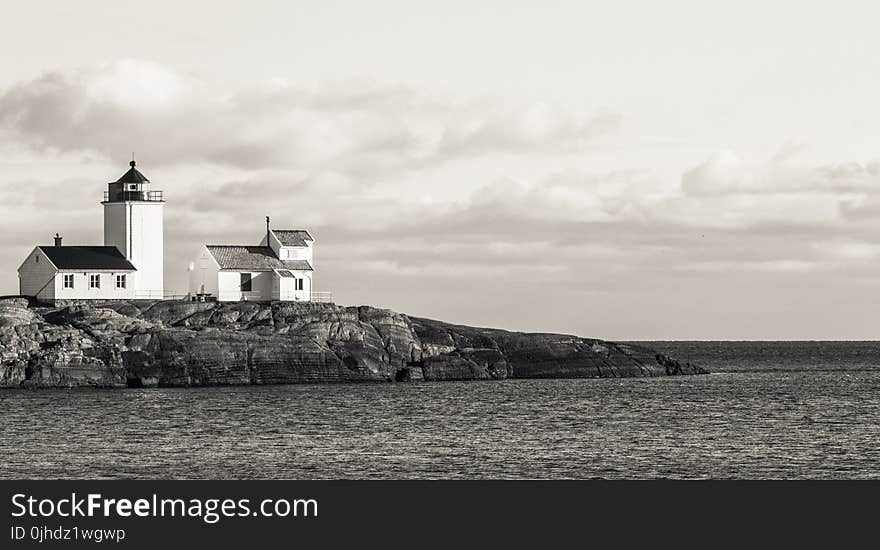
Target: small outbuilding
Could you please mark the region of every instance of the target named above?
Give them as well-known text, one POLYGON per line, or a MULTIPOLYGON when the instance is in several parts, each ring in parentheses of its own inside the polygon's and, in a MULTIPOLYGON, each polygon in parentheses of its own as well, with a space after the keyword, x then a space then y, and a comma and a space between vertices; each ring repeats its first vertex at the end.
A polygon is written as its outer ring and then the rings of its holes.
POLYGON ((314 240, 307 230, 274 230, 269 228, 267 219, 267 232, 260 245, 205 245, 191 267, 190 294, 223 301, 311 301, 318 296, 313 293, 313 250, 314 240))
POLYGON ((135 287, 132 280, 137 270, 133 264, 122 254, 116 246, 62 246, 62 237, 55 235, 55 246, 36 246, 18 269, 21 295, 30 296, 45 302, 55 302, 59 300, 122 299, 132 299, 136 297, 135 287))

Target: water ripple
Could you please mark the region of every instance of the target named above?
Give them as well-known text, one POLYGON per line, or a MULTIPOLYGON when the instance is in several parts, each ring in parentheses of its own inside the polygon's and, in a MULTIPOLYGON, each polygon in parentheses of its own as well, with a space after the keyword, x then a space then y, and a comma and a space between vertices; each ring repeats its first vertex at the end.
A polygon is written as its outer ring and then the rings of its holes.
POLYGON ((494 382, 264 386, 179 389, 0 391, 2 478, 728 478, 877 478, 880 474, 880 369, 834 371, 785 368, 677 378, 604 380, 525 380, 494 382))

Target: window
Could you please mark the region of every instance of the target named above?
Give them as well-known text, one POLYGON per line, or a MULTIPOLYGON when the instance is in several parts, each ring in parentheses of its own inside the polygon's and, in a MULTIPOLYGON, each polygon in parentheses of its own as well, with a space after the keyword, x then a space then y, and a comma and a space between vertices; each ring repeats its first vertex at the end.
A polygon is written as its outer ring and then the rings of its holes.
POLYGON ((295 282, 295 290, 303 290, 303 283, 304 279, 296 279, 295 282))
POLYGON ((40 256, 36 255, 34 256, 35 262, 35 263, 39 263, 39 257, 40 256))
POLYGON ((74 275, 72 274, 64 274, 63 277, 63 288, 66 289, 73 289, 74 287, 74 275))
POLYGON ((125 273, 120 275, 116 275, 116 288, 119 289, 125 289, 126 287, 126 277, 125 273))
POLYGON ((89 277, 89 288, 98 289, 100 289, 100 274, 90 274, 89 277))
POLYGON ((240 287, 242 292, 247 292, 252 291, 252 273, 241 273, 240 283, 240 287))

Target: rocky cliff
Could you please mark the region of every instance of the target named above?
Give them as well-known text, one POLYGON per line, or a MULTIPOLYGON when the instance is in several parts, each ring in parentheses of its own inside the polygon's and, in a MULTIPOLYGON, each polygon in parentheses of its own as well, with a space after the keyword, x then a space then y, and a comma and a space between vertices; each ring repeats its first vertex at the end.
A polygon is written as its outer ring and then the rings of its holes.
POLYGON ((140 301, 48 307, 36 305, 23 298, 0 299, 0 387, 126 387, 325 382, 444 380, 527 378, 637 377, 706 373, 700 367, 679 362, 643 347, 555 334, 531 334, 453 325, 366 306, 344 307, 331 304, 283 302, 206 303, 175 301, 140 301))

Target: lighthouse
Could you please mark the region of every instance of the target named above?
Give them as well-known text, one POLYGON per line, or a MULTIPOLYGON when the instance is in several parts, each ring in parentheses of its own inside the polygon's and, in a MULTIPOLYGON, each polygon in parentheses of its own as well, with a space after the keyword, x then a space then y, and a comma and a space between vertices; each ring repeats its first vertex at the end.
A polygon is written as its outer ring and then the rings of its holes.
POLYGON ((162 191, 152 190, 150 180, 136 168, 136 161, 132 160, 128 171, 117 180, 109 183, 102 202, 104 209, 104 246, 115 246, 123 256, 135 267, 136 271, 133 275, 133 290, 136 298, 149 299, 162 299, 164 294, 163 271, 164 267, 163 222, 164 199, 162 191))

